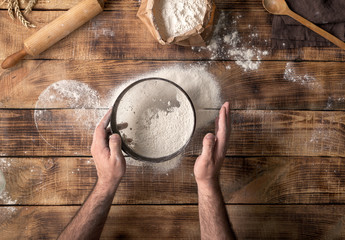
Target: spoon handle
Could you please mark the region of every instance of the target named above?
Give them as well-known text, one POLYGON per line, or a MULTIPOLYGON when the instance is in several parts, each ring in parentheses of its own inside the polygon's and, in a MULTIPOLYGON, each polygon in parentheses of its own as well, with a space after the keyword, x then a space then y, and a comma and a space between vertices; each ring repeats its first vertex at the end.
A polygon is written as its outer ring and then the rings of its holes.
POLYGON ((330 41, 337 46, 344 50, 345 50, 345 43, 333 35, 322 29, 304 18, 290 10, 288 10, 285 14, 291 17, 307 27, 320 35, 330 41))

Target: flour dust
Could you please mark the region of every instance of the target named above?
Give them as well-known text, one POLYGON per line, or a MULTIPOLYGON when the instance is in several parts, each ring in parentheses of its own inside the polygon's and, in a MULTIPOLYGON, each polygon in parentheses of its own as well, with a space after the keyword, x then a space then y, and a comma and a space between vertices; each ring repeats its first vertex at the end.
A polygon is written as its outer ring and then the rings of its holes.
POLYGON ((138 76, 133 80, 128 81, 111 91, 105 104, 106 106, 111 107, 120 93, 129 85, 135 81, 140 79, 152 77, 158 77, 167 79, 174 82, 182 88, 188 95, 192 101, 196 111, 196 118, 197 122, 196 127, 200 128, 208 124, 213 121, 218 113, 218 111, 210 111, 210 109, 219 109, 222 105, 220 93, 220 87, 216 78, 214 75, 208 72, 205 66, 190 64, 192 65, 175 65, 161 68, 155 71, 138 76))
POLYGON ((5 188, 6 184, 5 178, 3 173, 0 169, 0 197, 5 188))
MULTIPOLYGON (((140 75, 133 79, 128 81, 111 91, 105 103, 105 105, 110 107, 115 101, 120 93, 128 86, 137 80, 145 78, 156 77, 164 78, 174 82, 178 85, 188 94, 192 101, 196 112, 196 130, 201 128, 207 125, 215 119, 218 113, 218 110, 222 104, 220 94, 220 87, 215 76, 207 71, 206 66, 196 65, 185 65, 179 64, 161 68, 151 72, 140 75)), ((157 172, 164 173, 176 168, 180 163, 182 155, 168 161, 160 163, 152 163, 140 161, 131 158, 127 159, 127 163, 130 165, 140 166, 152 168, 157 172)))
POLYGON ((257 70, 261 63, 262 56, 268 55, 268 51, 263 51, 255 47, 253 43, 257 40, 259 36, 254 27, 250 25, 247 26, 252 31, 248 37, 250 39, 249 42, 244 42, 237 29, 237 21, 243 16, 232 16, 228 13, 222 11, 219 17, 217 24, 215 25, 212 37, 207 47, 192 47, 192 50, 199 52, 204 51, 209 51, 211 55, 211 59, 215 59, 228 60, 232 57, 234 59, 236 64, 240 66, 244 71, 257 70))
MULTIPOLYGON (((192 101, 196 111, 196 129, 204 127, 215 119, 221 106, 220 88, 218 84, 215 76, 208 72, 205 66, 195 65, 174 65, 172 66, 164 67, 151 72, 140 75, 109 91, 105 98, 101 99, 98 92, 86 84, 75 80, 62 80, 54 83, 47 87, 39 96, 34 114, 34 118, 37 130, 42 138, 52 147, 58 150, 63 150, 62 141, 66 135, 72 136, 76 138, 81 137, 85 137, 90 138, 96 125, 105 113, 102 108, 111 108, 119 94, 130 84, 139 79, 151 77, 161 77, 173 81, 186 91, 192 101), (54 108, 68 108, 63 112, 72 111, 72 113, 67 116, 59 114, 59 111, 53 111, 54 108)), ((179 165, 181 155, 171 160, 161 163, 148 163, 126 158, 129 165, 133 165, 149 167, 154 169, 158 172, 166 172, 173 169, 179 165)))
MULTIPOLYGON (((5 173, 10 171, 10 170, 12 159, 4 158, 0 158, 0 204, 13 205, 17 203, 17 200, 12 199, 9 192, 6 189, 6 177, 5 173)), ((16 211, 16 208, 14 207, 10 207, 12 208, 1 208, 0 211, 4 211, 4 215, 5 213, 7 217, 11 217, 9 216, 16 211)), ((1 219, 1 215, 0 213, 0 217, 1 219)))
POLYGON ((92 133, 95 126, 101 118, 104 112, 96 109, 100 106, 100 101, 98 92, 87 85, 87 84, 73 80, 61 80, 50 85, 41 93, 35 107, 34 118, 36 127, 41 137, 52 147, 59 150, 63 150, 62 148, 66 132, 61 131, 58 127, 71 126, 70 133, 78 133, 87 131, 92 133), (60 108, 69 109, 70 114, 61 115, 61 112, 52 109, 60 108))
POLYGON ((306 74, 298 74, 293 64, 289 62, 288 62, 285 67, 284 75, 284 79, 290 82, 296 83, 303 86, 313 89, 318 89, 322 88, 321 84, 318 82, 316 78, 310 75, 306 74))

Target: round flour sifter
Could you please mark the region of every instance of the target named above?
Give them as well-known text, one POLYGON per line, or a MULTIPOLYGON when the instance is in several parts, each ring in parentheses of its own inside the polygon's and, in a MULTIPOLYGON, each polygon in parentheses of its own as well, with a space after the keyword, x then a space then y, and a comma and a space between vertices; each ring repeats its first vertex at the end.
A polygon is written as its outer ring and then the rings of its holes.
POLYGON ((116 100, 113 109, 111 119, 111 129, 113 133, 118 133, 122 139, 122 149, 130 156, 139 160, 154 162, 161 162, 169 160, 175 157, 181 153, 190 141, 195 129, 196 121, 195 109, 191 100, 187 94, 181 87, 166 79, 158 78, 147 78, 136 81, 123 90, 116 100))

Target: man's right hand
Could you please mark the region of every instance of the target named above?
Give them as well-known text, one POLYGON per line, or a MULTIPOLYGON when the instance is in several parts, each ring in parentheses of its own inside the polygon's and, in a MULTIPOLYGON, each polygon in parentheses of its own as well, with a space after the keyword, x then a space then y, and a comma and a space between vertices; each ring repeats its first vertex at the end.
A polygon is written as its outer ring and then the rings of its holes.
POLYGON ((194 168, 194 172, 195 178, 199 187, 205 188, 211 187, 218 186, 219 182, 218 178, 220 170, 224 160, 227 147, 227 142, 229 134, 230 128, 229 107, 230 109, 229 103, 225 102, 220 110, 219 115, 215 122, 215 134, 209 133, 204 137, 203 142, 203 146, 202 153, 196 160, 194 168))
POLYGON ((111 110, 109 110, 100 122, 96 128, 94 133, 93 140, 91 148, 91 152, 96 166, 98 178, 97 184, 101 185, 104 188, 112 190, 117 187, 126 171, 126 163, 121 150, 121 139, 118 134, 114 134, 109 137, 109 129, 107 129, 110 119, 111 114, 111 110))

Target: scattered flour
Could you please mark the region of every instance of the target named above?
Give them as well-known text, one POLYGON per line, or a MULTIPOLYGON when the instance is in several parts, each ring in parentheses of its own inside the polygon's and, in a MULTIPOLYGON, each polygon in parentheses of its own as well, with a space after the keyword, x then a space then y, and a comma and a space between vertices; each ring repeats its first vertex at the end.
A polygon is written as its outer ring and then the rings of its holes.
POLYGON ((0 169, 0 196, 3 191, 4 191, 6 183, 4 175, 2 171, 0 169))
MULTIPOLYGON (((268 51, 262 51, 256 48, 250 42, 246 43, 242 43, 241 38, 237 30, 237 21, 241 16, 234 17, 231 23, 228 22, 231 18, 230 14, 226 13, 223 10, 220 15, 219 19, 214 29, 213 35, 207 47, 192 47, 193 50, 200 52, 203 50, 208 50, 211 54, 211 59, 222 59, 226 60, 232 58, 236 61, 234 62, 245 70, 243 71, 253 70, 257 70, 261 64, 261 60, 262 56, 268 55, 268 51)), ((253 41, 258 38, 258 33, 253 32, 250 36, 252 42, 253 41)))
POLYGON ((13 200, 9 194, 8 190, 7 192, 6 189, 6 181, 5 176, 3 172, 6 172, 11 166, 12 159, 2 158, 0 158, 0 204, 16 204, 17 202, 17 200, 13 200))
MULTIPOLYGON (((62 135, 71 134, 78 134, 86 132, 84 135, 92 134, 94 128, 106 111, 99 111, 95 108, 111 108, 117 97, 128 85, 137 80, 149 77, 158 77, 165 78, 174 82, 184 89, 192 100, 193 104, 195 108, 197 121, 196 128, 200 128, 208 124, 214 120, 222 103, 220 96, 220 88, 214 75, 208 72, 205 66, 195 65, 184 65, 180 64, 162 68, 155 71, 138 76, 131 80, 109 91, 108 96, 104 99, 100 99, 98 92, 84 83, 72 80, 62 80, 52 84, 45 89, 39 96, 34 114, 35 124, 41 137, 51 146, 59 150, 63 149, 58 143, 62 141, 49 141, 46 139, 58 139, 60 134, 62 139, 62 135), (68 114, 73 117, 67 123, 81 127, 77 129, 70 128, 63 132, 54 131, 56 123, 54 117, 50 108, 70 108, 74 114, 68 114)), ((153 163, 143 162, 132 159, 126 160, 129 165, 145 166, 154 168, 158 172, 166 172, 175 168, 180 164, 181 155, 171 160, 161 163, 153 163)))
POLYGON ((161 0, 159 1, 155 1, 154 10, 154 16, 159 30, 165 40, 171 37, 175 37, 183 34, 202 24, 206 11, 206 0, 161 0))
POLYGON ((9 219, 17 212, 17 208, 12 206, 8 207, 1 207, 0 210, 0 225, 4 225, 8 223, 9 219))
POLYGON ((284 75, 284 79, 291 82, 297 83, 299 84, 313 89, 322 87, 315 77, 311 76, 307 74, 303 74, 301 75, 297 74, 295 68, 294 68, 292 63, 288 62, 286 65, 284 75))
MULTIPOLYGON (((73 80, 61 80, 50 85, 41 93, 35 107, 34 118, 37 129, 43 139, 51 146, 56 149, 61 149, 59 145, 62 141, 48 141, 49 136, 45 134, 53 134, 51 133, 46 133, 48 128, 52 131, 56 128, 56 124, 58 120, 54 121, 54 119, 59 119, 61 122, 61 116, 54 116, 54 114, 50 109, 59 108, 69 108, 74 113, 69 115, 73 119, 62 119, 66 121, 74 122, 76 126, 85 132, 85 130, 93 131, 93 129, 103 115, 103 111, 97 111, 97 108, 100 107, 100 99, 97 91, 89 87, 87 84, 73 80), (46 131, 40 131, 40 129, 44 129, 46 131)), ((66 133, 57 132, 57 129, 54 137, 65 135, 66 133)))
POLYGON ((188 141, 192 135, 194 127, 194 120, 195 120, 193 108, 185 94, 172 84, 161 80, 149 80, 140 82, 135 85, 123 96, 118 106, 117 123, 126 123, 129 125, 119 132, 129 147, 136 153, 144 157, 151 158, 159 158, 168 156, 173 154, 180 150, 188 141), (127 142, 128 138, 132 141, 127 142))

